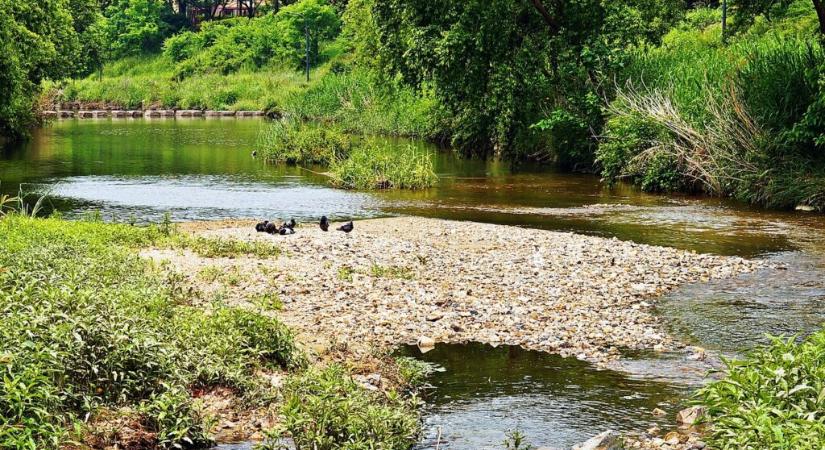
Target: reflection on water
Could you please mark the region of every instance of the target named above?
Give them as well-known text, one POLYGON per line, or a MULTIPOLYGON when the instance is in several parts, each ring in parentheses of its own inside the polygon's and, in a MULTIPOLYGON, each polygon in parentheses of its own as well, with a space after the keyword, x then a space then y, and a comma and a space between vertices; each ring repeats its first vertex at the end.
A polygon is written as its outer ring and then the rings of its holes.
POLYGON ((643 431, 654 423, 665 425, 672 421, 673 414, 660 418, 653 416, 650 411, 658 407, 674 414, 687 390, 687 386, 637 378, 609 370, 598 370, 589 364, 578 360, 505 346, 495 348, 479 344, 439 345, 432 351, 422 355, 416 348, 407 348, 406 353, 441 366, 446 371, 436 373, 429 378, 435 388, 427 397, 428 408, 425 421, 424 437, 417 449, 502 449, 507 430, 521 430, 532 445, 567 448, 607 429, 643 431))
MULTIPOLYGON (((122 221, 133 214, 140 220, 158 220, 167 211, 177 220, 268 217, 313 220, 323 214, 338 219, 404 214, 515 225, 596 235, 719 254, 763 257, 788 268, 683 288, 672 293, 657 306, 675 336, 701 346, 736 354, 763 340, 763 333, 787 334, 806 333, 819 328, 825 317, 825 218, 821 215, 761 211, 718 200, 683 197, 669 198, 643 194, 625 185, 608 190, 595 176, 555 173, 544 167, 515 166, 499 161, 462 160, 431 147, 440 181, 435 188, 414 192, 356 193, 328 188, 324 177, 299 168, 269 165, 250 156, 264 122, 257 120, 113 120, 63 121, 37 131, 30 142, 0 149, 0 192, 16 194, 21 183, 26 190, 51 191, 50 204, 71 218, 91 208, 122 221)), ((609 427, 639 430, 654 419, 639 411, 680 397, 683 383, 693 383, 696 377, 679 370, 679 362, 629 360, 625 369, 634 373, 669 374, 664 380, 634 379, 608 371, 595 371, 586 364, 511 348, 487 349, 476 346, 459 347, 445 346, 423 356, 447 367, 447 373, 437 375, 424 448, 432 447, 438 425, 453 448, 478 448, 502 442, 507 428, 522 428, 536 444, 567 445, 609 427)))

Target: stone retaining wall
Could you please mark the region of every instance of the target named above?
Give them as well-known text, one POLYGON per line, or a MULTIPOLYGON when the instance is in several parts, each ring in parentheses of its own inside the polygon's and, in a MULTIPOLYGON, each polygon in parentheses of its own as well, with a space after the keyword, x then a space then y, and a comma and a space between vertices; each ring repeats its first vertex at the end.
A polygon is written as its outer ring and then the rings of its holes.
POLYGON ((106 118, 184 118, 209 117, 211 118, 230 117, 261 117, 266 115, 263 111, 226 111, 204 110, 170 110, 153 109, 151 110, 57 110, 43 111, 42 116, 48 119, 67 119, 76 118, 83 119, 106 118))

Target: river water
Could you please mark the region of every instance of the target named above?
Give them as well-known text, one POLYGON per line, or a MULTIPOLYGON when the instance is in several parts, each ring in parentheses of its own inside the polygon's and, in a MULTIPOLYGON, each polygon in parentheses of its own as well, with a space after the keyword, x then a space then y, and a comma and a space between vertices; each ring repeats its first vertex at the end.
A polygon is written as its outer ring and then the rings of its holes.
MULTIPOLYGON (((299 168, 269 165, 251 156, 264 120, 141 120, 62 121, 36 131, 29 142, 0 149, 0 193, 48 193, 46 205, 71 218, 97 210, 108 220, 158 221, 168 212, 175 220, 212 220, 228 218, 290 218, 315 221, 321 214, 338 219, 409 215, 498 223, 611 237, 710 253, 769 259, 788 270, 766 271, 734 279, 682 288, 656 304, 669 330, 681 340, 729 355, 740 354, 765 339, 765 334, 803 334, 818 328, 825 320, 825 216, 809 213, 767 212, 716 199, 646 195, 626 185, 608 189, 594 176, 556 173, 544 167, 458 158, 452 153, 431 148, 440 180, 436 188, 415 192, 360 193, 329 189, 323 177, 299 168)), ((429 395, 421 448, 463 449, 501 448, 507 430, 522 430, 532 444, 565 447, 608 428, 640 432, 652 423, 671 424, 673 415, 658 420, 648 412, 657 406, 673 413, 702 378, 679 370, 685 363, 679 356, 629 358, 626 371, 597 370, 585 363, 515 348, 474 346, 440 346, 426 355, 404 350, 446 369, 432 377, 435 388, 429 395)), ((387 140, 385 145, 409 145, 405 142, 387 140)))

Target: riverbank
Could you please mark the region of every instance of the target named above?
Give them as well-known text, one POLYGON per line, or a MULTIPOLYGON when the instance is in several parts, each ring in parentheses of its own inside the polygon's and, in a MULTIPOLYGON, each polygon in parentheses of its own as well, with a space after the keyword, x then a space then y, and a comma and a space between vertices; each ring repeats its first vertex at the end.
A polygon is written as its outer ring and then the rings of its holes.
POLYGON ((496 225, 417 218, 395 218, 356 222, 356 231, 350 235, 337 232, 324 233, 312 223, 298 228, 296 235, 280 238, 256 233, 249 222, 191 224, 184 227, 203 237, 254 242, 276 241, 285 253, 274 266, 255 259, 204 259, 190 253, 159 249, 142 253, 156 261, 166 261, 189 278, 190 283, 206 297, 219 291, 229 302, 244 305, 248 296, 275 283, 277 296, 283 305, 282 320, 323 347, 339 343, 371 347, 392 347, 400 344, 477 342, 514 345, 577 358, 604 365, 620 357, 620 349, 672 349, 682 346, 667 335, 651 309, 658 296, 683 284, 730 277, 760 269, 761 263, 733 257, 712 256, 609 239, 496 225), (198 282, 197 274, 206 271, 236 274, 236 284, 198 282))
POLYGON ((279 320, 276 303, 261 303, 249 308, 236 308, 213 297, 208 304, 200 303, 178 273, 138 257, 137 249, 149 247, 177 248, 216 258, 251 256, 274 263, 281 253, 275 244, 219 241, 179 234, 170 222, 144 227, 101 223, 98 219, 70 222, 57 219, 32 219, 5 208, 0 213, 0 361, 6 382, 0 384, 0 448, 209 448, 215 440, 278 439, 287 436, 300 446, 323 441, 332 449, 342 442, 355 442, 370 448, 407 448, 414 443, 419 421, 413 386, 422 380, 427 368, 411 360, 373 352, 358 354, 340 348, 310 353, 295 341, 293 332, 279 320))

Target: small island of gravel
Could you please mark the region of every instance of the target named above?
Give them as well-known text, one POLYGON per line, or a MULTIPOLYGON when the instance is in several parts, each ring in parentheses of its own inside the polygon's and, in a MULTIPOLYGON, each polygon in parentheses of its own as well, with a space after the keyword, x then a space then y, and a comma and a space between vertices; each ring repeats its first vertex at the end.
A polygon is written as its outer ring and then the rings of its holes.
POLYGON ((278 316, 313 345, 326 346, 341 342, 356 347, 370 346, 389 347, 425 340, 448 343, 474 341, 483 343, 515 345, 605 364, 619 357, 620 349, 664 349, 679 345, 668 336, 651 310, 658 296, 683 284, 730 277, 759 269, 760 263, 736 257, 715 256, 603 238, 498 225, 405 217, 356 221, 356 231, 348 235, 338 232, 324 232, 312 224, 302 224, 295 235, 284 237, 256 233, 252 224, 222 222, 185 225, 183 229, 205 237, 247 241, 274 241, 282 251, 276 263, 249 256, 238 258, 203 258, 189 251, 156 249, 142 252, 144 256, 169 261, 174 269, 190 277, 193 286, 204 300, 217 291, 229 302, 241 305, 261 296, 275 295, 283 305, 278 316), (205 271, 235 274, 229 286, 219 280, 205 281, 196 275, 205 271))

